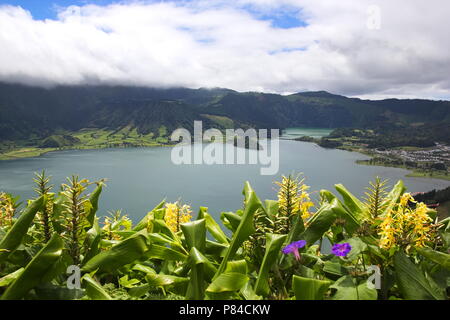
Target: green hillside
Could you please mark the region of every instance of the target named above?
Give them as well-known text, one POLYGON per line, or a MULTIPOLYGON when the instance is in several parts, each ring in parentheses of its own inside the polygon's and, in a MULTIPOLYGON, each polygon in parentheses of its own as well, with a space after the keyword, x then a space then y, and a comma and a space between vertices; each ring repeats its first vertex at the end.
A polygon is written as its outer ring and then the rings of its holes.
MULTIPOLYGON (((0 142, 21 141, 27 142, 45 139, 55 135, 63 135, 69 132, 77 132, 84 128, 104 129, 114 131, 127 127, 136 129, 138 134, 159 136, 160 127, 165 127, 168 133, 177 128, 182 127, 192 130, 194 120, 202 120, 205 127, 225 128, 229 127, 282 128, 301 126, 308 127, 351 128, 404 128, 433 125, 447 126, 450 122, 450 101, 402 100, 393 99, 377 101, 362 100, 331 94, 323 91, 300 93, 285 96, 281 95, 250 92, 242 93, 226 89, 147 88, 114 86, 61 86, 47 89, 10 84, 0 84, 0 142)), ((53 142, 52 146, 62 146, 68 143, 53 142)))

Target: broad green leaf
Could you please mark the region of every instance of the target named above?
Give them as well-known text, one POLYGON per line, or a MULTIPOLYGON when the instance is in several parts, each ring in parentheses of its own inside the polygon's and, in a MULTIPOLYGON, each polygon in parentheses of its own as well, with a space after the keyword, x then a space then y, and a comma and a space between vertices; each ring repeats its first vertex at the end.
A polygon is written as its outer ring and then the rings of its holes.
POLYGON ((9 285, 11 283, 18 278, 19 275, 23 272, 24 268, 22 267, 11 273, 0 278, 0 287, 4 287, 9 285))
POLYGON ((96 188, 90 196, 89 198, 89 202, 85 202, 87 203, 91 203, 87 211, 86 209, 86 218, 90 225, 92 226, 94 222, 95 216, 98 209, 99 198, 103 188, 104 184, 103 182, 99 182, 96 188))
POLYGON ((182 224, 181 228, 184 235, 187 247, 191 250, 190 254, 191 260, 197 262, 191 265, 190 280, 186 294, 186 299, 200 300, 204 298, 205 284, 205 275, 203 262, 205 257, 200 254, 205 250, 206 242, 206 223, 205 219, 198 220, 182 224))
POLYGON ((44 195, 31 203, 20 216, 7 233, 0 243, 0 262, 7 258, 9 254, 17 248, 21 243, 23 238, 27 233, 29 228, 32 223, 35 216, 37 212, 41 209, 45 202, 44 195))
POLYGON ((340 193, 344 201, 345 206, 353 215, 357 220, 359 222, 361 222, 364 218, 368 218, 365 211, 364 204, 341 184, 336 184, 335 186, 336 190, 340 193))
POLYGON ((23 271, 11 285, 7 289, 1 297, 2 300, 15 300, 23 298, 31 289, 41 283, 45 275, 55 262, 56 263, 61 256, 63 251, 64 244, 60 236, 55 233, 48 242, 33 258, 28 264, 23 271))
POLYGON ((230 243, 229 242, 228 238, 222 230, 218 223, 211 217, 207 211, 207 208, 203 207, 200 207, 199 215, 198 216, 198 220, 203 219, 205 219, 206 225, 206 227, 208 231, 214 238, 215 239, 221 243, 226 244, 230 243))
POLYGON ((205 281, 211 281, 217 270, 216 266, 206 257, 197 249, 195 247, 191 249, 188 260, 188 264, 192 267, 196 265, 203 265, 203 269, 205 274, 205 281))
POLYGON ((133 229, 133 231, 139 231, 148 227, 149 221, 153 220, 154 218, 154 214, 156 210, 163 208, 165 204, 165 200, 161 201, 156 207, 149 212, 147 214, 133 229))
POLYGON ((128 274, 127 274, 120 278, 119 279, 119 285, 126 288, 130 289, 136 286, 136 284, 137 284, 141 282, 137 279, 133 279, 135 278, 129 279, 129 278, 128 274))
POLYGON ((279 208, 278 201, 274 200, 265 200, 265 211, 269 219, 273 220, 273 218, 277 215, 279 208))
POLYGON ((142 257, 148 249, 146 241, 146 231, 143 230, 130 237, 122 241, 115 245, 110 249, 102 252, 92 258, 83 266, 82 270, 86 272, 91 272, 97 269, 101 272, 113 272, 122 266, 130 263, 142 257))
POLYGON ((304 232, 301 238, 307 241, 308 245, 312 245, 321 238, 322 238, 324 233, 327 231, 337 218, 335 211, 333 209, 333 205, 337 204, 337 199, 333 199, 332 203, 324 203, 309 221, 308 226, 304 232))
POLYGON ((224 292, 237 291, 241 289, 245 285, 249 279, 247 275, 241 273, 235 272, 231 272, 229 273, 223 273, 218 276, 208 287, 206 291, 210 293, 220 293, 224 292))
POLYGON ((206 238, 206 223, 204 218, 199 220, 193 221, 187 223, 181 224, 181 229, 184 235, 187 246, 189 250, 194 247, 198 249, 199 251, 203 252, 205 248, 206 238))
POLYGON ((418 253, 432 261, 436 263, 449 270, 450 270, 450 254, 448 254, 441 252, 436 251, 429 248, 417 248, 418 253))
POLYGON ((383 213, 383 215, 387 213, 389 211, 395 206, 398 201, 400 197, 405 191, 406 189, 403 183, 403 181, 399 180, 393 188, 385 198, 385 202, 384 204, 386 207, 383 213))
POLYGON ((66 287, 58 285, 55 285, 51 283, 45 283, 34 288, 35 296, 31 295, 30 299, 47 300, 73 300, 82 298, 85 294, 83 289, 70 289, 66 287))
POLYGON ((253 289, 249 281, 241 288, 240 293, 246 300, 262 300, 262 297, 256 294, 253 289))
POLYGON ((397 251, 394 256, 394 266, 396 274, 397 283, 400 291, 406 299, 413 300, 438 300, 445 299, 444 293, 436 288, 438 286, 429 284, 432 279, 427 279, 419 267, 414 264, 402 251, 397 251))
POLYGON ((221 219, 226 227, 230 230, 234 232, 236 231, 240 224, 242 219, 242 216, 232 212, 222 212, 221 215, 221 219))
POLYGON ((292 285, 296 300, 323 300, 325 292, 327 291, 329 287, 332 283, 331 281, 320 280, 302 277, 294 275, 292 281, 292 285))
POLYGON ((229 273, 238 273, 247 274, 248 270, 247 261, 243 259, 242 260, 228 261, 226 268, 224 272, 229 273))
POLYGON ((254 214, 258 209, 262 208, 262 205, 255 193, 251 188, 248 182, 247 182, 244 188, 244 192, 247 196, 247 199, 244 212, 240 223, 236 231, 233 235, 231 242, 228 248, 215 276, 216 279, 225 269, 228 261, 232 259, 238 249, 244 241, 248 239, 249 236, 255 232, 254 224, 253 220, 254 214))
POLYGON ((89 261, 89 260, 100 252, 100 243, 102 239, 102 231, 98 223, 98 218, 95 217, 91 229, 88 230, 86 234, 85 244, 87 249, 87 251, 83 259, 83 263, 89 261))
POLYGON ((133 270, 140 271, 146 274, 149 273, 156 274, 156 271, 152 268, 148 266, 140 264, 135 264, 132 269, 133 270))
POLYGON ((333 300, 377 300, 377 290, 373 288, 369 288, 366 281, 362 281, 361 283, 357 284, 355 279, 348 275, 340 278, 333 284, 329 287, 336 289, 336 293, 332 297, 333 300))
POLYGON ((112 300, 112 299, 99 283, 96 282, 89 274, 85 274, 82 278, 82 283, 85 288, 86 292, 87 295, 93 300, 112 300))
POLYGON ((357 237, 353 237, 353 238, 348 239, 341 242, 342 243, 346 242, 350 244, 351 248, 351 250, 348 254, 347 258, 350 262, 351 261, 359 257, 361 257, 361 253, 365 252, 368 248, 367 244, 357 237))
POLYGON ((269 273, 274 264, 276 263, 282 247, 287 236, 286 235, 270 234, 266 234, 266 248, 264 256, 259 271, 257 280, 255 286, 255 292, 257 295, 266 296, 268 295, 270 290, 268 281, 269 279, 269 273))
POLYGON ((187 283, 189 280, 189 278, 179 277, 170 275, 160 274, 147 274, 146 279, 150 286, 158 287, 160 286, 164 286, 179 285, 187 283))
POLYGON ((155 244, 151 244, 151 245, 149 249, 144 255, 148 258, 152 259, 168 260, 183 261, 187 259, 187 255, 184 254, 176 250, 163 246, 162 246, 155 244))
POLYGON ((340 263, 331 261, 325 261, 323 265, 323 270, 326 274, 327 273, 334 275, 341 276, 348 274, 348 270, 340 263))

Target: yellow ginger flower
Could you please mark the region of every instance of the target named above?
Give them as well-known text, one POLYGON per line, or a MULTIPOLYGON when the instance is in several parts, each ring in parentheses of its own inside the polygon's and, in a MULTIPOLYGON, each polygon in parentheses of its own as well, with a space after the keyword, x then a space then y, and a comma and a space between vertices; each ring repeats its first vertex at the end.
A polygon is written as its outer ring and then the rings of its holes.
POLYGON ((3 226, 10 226, 12 225, 12 221, 15 211, 14 204, 13 206, 13 201, 10 196, 5 193, 1 192, 3 193, 0 193, 0 227, 3 226))
POLYGON ((282 215, 287 216, 291 216, 299 213, 303 220, 310 218, 310 214, 309 209, 314 206, 314 203, 310 201, 310 196, 308 192, 309 186, 303 184, 303 180, 299 181, 297 178, 293 178, 290 176, 287 177, 283 176, 281 182, 275 182, 280 188, 278 192, 278 197, 279 211, 282 215))
POLYGON ((180 206, 178 201, 174 203, 168 203, 165 205, 166 209, 164 219, 167 225, 172 232, 176 232, 180 231, 180 224, 188 222, 192 219, 191 212, 191 207, 187 205, 180 206))
POLYGON ((279 212, 284 216, 289 216, 297 214, 300 210, 299 206, 300 200, 299 191, 299 187, 297 179, 294 179, 289 176, 287 177, 283 176, 281 182, 276 182, 274 183, 280 187, 278 195, 279 212))
POLYGON ((380 229, 379 235, 381 236, 380 240, 380 244, 379 242, 381 248, 388 249, 395 245, 395 237, 396 231, 395 226, 395 222, 392 215, 392 211, 389 211, 384 218, 382 222, 379 227, 380 229))
MULTIPOLYGON (((302 214, 301 215, 302 219, 304 220, 308 219, 311 215, 310 211, 309 213, 309 208, 310 208, 314 206, 314 203, 310 201, 307 201, 302 203, 301 202, 300 210, 302 214)), ((308 195, 308 200, 309 200, 309 196, 308 195)))
POLYGON ((400 206, 405 207, 407 206, 409 202, 411 202, 416 203, 416 202, 410 193, 404 193, 400 198, 400 206))
POLYGON ((417 247, 422 247, 426 245, 426 243, 432 239, 432 219, 428 214, 429 209, 424 203, 415 201, 411 194, 406 193, 401 196, 398 206, 395 208, 390 210, 382 219, 382 221, 379 226, 379 231, 380 239, 379 244, 381 248, 389 249, 397 245, 402 246, 408 246, 413 245, 417 247), (414 209, 413 209, 407 205, 411 202, 416 204, 414 209))

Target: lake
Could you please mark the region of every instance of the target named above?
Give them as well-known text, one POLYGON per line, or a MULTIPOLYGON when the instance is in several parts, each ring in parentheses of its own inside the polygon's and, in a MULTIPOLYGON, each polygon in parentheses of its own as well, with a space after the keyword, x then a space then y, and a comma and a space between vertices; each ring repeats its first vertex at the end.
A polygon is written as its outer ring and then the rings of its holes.
MULTIPOLYGON (((196 213, 199 206, 208 206, 213 216, 218 217, 222 211, 233 211, 240 208, 242 204, 241 192, 245 181, 249 181, 261 199, 276 199, 276 188, 273 182, 280 179, 282 174, 303 173, 313 192, 323 188, 333 190, 334 183, 342 183, 351 191, 358 195, 362 195, 370 180, 377 176, 390 179, 391 185, 402 178, 410 192, 444 188, 450 185, 450 181, 405 177, 408 171, 401 169, 358 165, 354 162, 359 159, 368 159, 365 155, 341 150, 325 149, 311 143, 286 140, 280 140, 280 168, 278 174, 271 176, 261 176, 259 165, 174 165, 171 160, 171 148, 165 147, 59 151, 46 154, 40 157, 5 161, 0 161, 0 190, 21 196, 21 200, 33 197, 33 173, 45 169, 52 177, 52 183, 56 186, 65 181, 65 177, 74 174, 93 180, 104 178, 108 179, 100 204, 99 215, 105 215, 108 210, 121 209, 136 222, 164 198, 172 202, 179 199, 191 205, 196 213)), ((253 149, 249 152, 259 152, 253 149)))

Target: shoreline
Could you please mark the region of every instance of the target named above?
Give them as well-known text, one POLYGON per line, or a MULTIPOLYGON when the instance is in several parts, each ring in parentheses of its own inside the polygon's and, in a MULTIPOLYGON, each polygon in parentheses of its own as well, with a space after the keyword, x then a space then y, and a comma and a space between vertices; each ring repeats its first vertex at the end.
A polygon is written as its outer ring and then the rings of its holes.
MULTIPOLYGON (((124 148, 141 148, 164 147, 170 147, 174 146, 170 144, 154 143, 155 144, 141 145, 122 145, 112 146, 110 145, 106 146, 102 145, 96 146, 74 147, 54 148, 48 148, 28 147, 18 148, 5 153, 0 153, 0 161, 11 161, 29 158, 34 158, 42 156, 48 153, 62 151, 87 150, 107 149, 124 148)), ((360 148, 339 147, 335 148, 328 148, 332 149, 358 153, 370 157, 370 159, 364 160, 356 160, 355 163, 361 165, 396 168, 407 170, 408 172, 404 177, 412 177, 426 179, 434 179, 446 181, 450 181, 450 176, 441 175, 431 176, 427 172, 416 171, 410 168, 404 166, 383 164, 372 164, 368 162, 374 158, 372 153, 360 148)), ((304 141, 296 139, 288 139, 280 137, 280 140, 303 142, 316 144, 317 146, 322 147, 315 141, 304 141)))
MULTIPOLYGON (((413 168, 409 168, 405 166, 394 165, 384 164, 378 164, 373 164, 367 162, 374 158, 373 153, 361 148, 341 147, 334 148, 324 148, 329 149, 339 150, 358 153, 367 156, 371 159, 364 160, 356 160, 355 163, 359 165, 374 166, 390 168, 395 168, 407 170, 408 172, 404 177, 420 178, 425 179, 435 179, 445 181, 450 181, 450 175, 447 176, 443 175, 430 176, 429 173, 421 171, 414 170, 413 168)), ((325 147, 320 146, 317 141, 310 141, 295 139, 283 139, 286 140, 301 142, 312 143, 322 148, 325 147)))

